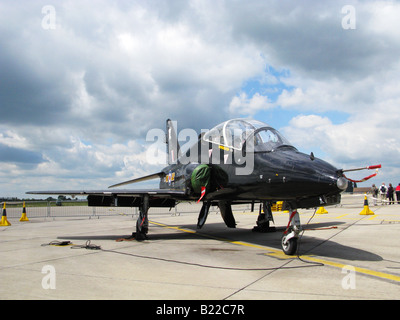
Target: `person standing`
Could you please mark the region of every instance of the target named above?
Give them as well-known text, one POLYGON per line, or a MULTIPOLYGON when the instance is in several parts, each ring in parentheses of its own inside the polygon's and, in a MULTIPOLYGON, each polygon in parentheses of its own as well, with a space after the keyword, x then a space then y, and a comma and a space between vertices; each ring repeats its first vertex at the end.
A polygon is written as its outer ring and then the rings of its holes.
POLYGON ((386 188, 385 183, 381 183, 383 184, 379 187, 379 192, 382 203, 382 205, 384 205, 386 201, 387 187, 386 188))
POLYGON ((387 194, 389 205, 394 204, 394 189, 391 183, 389 183, 389 186, 387 190, 387 194))
POLYGON ((396 196, 398 204, 400 204, 400 183, 399 183, 395 190, 396 194, 396 196))
POLYGON ((375 184, 372 184, 370 191, 372 195, 373 203, 374 206, 378 205, 377 204, 378 189, 375 184))

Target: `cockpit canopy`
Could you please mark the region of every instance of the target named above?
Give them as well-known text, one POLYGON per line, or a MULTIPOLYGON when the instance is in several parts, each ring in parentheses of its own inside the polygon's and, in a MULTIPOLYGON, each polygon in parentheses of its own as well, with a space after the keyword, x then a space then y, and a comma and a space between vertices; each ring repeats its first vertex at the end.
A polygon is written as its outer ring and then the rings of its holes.
POLYGON ((276 130, 264 123, 256 120, 234 119, 220 124, 215 127, 203 135, 203 140, 223 147, 237 150, 241 150, 246 143, 248 147, 254 147, 254 152, 270 152, 280 147, 284 146, 294 148, 287 139, 276 130))

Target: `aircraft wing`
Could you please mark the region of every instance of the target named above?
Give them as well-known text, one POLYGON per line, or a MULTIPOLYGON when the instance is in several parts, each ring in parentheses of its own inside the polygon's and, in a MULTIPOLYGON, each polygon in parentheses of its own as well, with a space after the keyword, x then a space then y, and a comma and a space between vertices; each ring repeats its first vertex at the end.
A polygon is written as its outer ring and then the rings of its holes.
POLYGON ((140 206, 146 196, 152 206, 174 206, 176 200, 184 200, 186 195, 185 190, 171 189, 119 189, 109 190, 114 187, 165 177, 165 172, 159 172, 150 175, 134 179, 113 185, 106 190, 58 190, 36 191, 25 192, 28 194, 55 195, 87 196, 89 206, 116 206, 133 207, 140 206))
POLYGON ((36 191, 30 191, 25 193, 28 194, 51 195, 60 195, 83 196, 123 196, 142 197, 146 195, 152 196, 165 197, 181 196, 185 194, 184 191, 168 189, 121 189, 109 190, 112 188, 128 184, 130 184, 163 177, 165 175, 162 171, 157 173, 127 181, 110 186, 108 190, 58 190, 36 191))
POLYGON ((185 200, 186 194, 184 190, 161 189, 146 189, 126 190, 122 189, 120 190, 76 190, 30 191, 26 194, 57 195, 87 196, 89 206, 125 207, 139 207, 143 204, 143 199, 147 198, 151 207, 174 207, 177 200, 185 200))
POLYGON ((112 195, 117 196, 125 196, 140 197, 145 195, 163 197, 170 197, 172 198, 177 197, 181 197, 185 195, 185 191, 181 190, 165 189, 118 189, 112 191, 108 190, 62 190, 40 191, 30 191, 25 193, 27 194, 50 195, 60 195, 83 196, 95 195, 104 196, 112 195))

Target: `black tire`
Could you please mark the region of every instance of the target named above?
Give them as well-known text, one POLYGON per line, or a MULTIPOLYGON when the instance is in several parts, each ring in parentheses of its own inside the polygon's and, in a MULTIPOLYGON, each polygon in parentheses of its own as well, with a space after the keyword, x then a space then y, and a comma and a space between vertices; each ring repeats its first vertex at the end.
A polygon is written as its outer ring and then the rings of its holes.
POLYGON ((298 242, 298 238, 290 238, 286 244, 284 244, 285 235, 284 237, 283 235, 281 243, 283 252, 287 255, 294 255, 297 251, 298 242))

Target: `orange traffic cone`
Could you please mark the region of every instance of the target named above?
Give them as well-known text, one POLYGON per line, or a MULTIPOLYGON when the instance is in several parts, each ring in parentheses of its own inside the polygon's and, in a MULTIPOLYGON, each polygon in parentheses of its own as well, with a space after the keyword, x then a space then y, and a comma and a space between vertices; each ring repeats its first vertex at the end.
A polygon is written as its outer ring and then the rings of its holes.
POLYGON ((25 202, 23 202, 23 210, 20 220, 19 220, 20 222, 29 221, 29 219, 27 217, 26 213, 26 209, 25 202))
POLYGON ((364 208, 360 213, 360 215, 374 215, 374 211, 373 213, 369 208, 367 196, 365 194, 364 203, 364 208))
POLYGON ((12 224, 7 220, 6 209, 6 204, 4 201, 3 210, 2 217, 1 219, 0 226, 9 226, 12 224))

